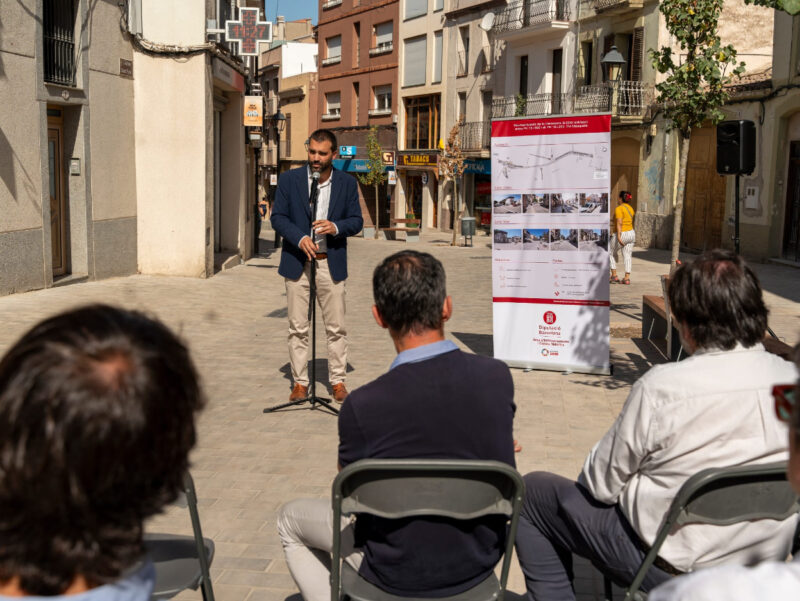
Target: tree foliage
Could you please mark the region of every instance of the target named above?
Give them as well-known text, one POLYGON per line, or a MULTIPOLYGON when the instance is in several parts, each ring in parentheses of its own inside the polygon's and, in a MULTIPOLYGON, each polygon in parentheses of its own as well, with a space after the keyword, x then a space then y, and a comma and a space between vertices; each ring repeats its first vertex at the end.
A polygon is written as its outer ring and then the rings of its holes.
POLYGON ((699 127, 708 119, 717 124, 724 116, 720 108, 728 98, 727 85, 744 71, 745 63, 736 61, 736 51, 732 45, 722 46, 718 31, 718 19, 723 7, 723 0, 663 0, 659 6, 667 28, 678 44, 680 52, 675 54, 670 46, 648 51, 654 67, 659 73, 667 74, 667 79, 656 85, 665 115, 672 125, 685 137, 689 136, 692 128, 699 127))
POLYGON ((800 0, 745 0, 745 3, 770 8, 777 10, 781 10, 791 15, 796 15, 800 10, 800 0))
POLYGON ((363 185, 374 186, 375 192, 375 235, 377 238, 377 233, 379 226, 379 185, 385 182, 387 178, 383 162, 383 150, 378 140, 377 127, 374 126, 370 128, 367 138, 367 172, 357 174, 358 179, 363 185))

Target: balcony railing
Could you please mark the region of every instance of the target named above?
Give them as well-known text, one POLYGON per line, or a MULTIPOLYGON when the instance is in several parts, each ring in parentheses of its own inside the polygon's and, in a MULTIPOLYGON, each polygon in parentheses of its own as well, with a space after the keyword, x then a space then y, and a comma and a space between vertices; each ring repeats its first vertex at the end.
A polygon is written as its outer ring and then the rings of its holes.
POLYGON ((389 42, 387 43, 382 43, 375 47, 369 49, 369 55, 372 56, 389 53, 393 52, 393 42, 389 42))
POLYGON ((493 49, 491 45, 487 45, 482 47, 479 57, 479 64, 481 73, 488 73, 494 70, 494 66, 493 49))
POLYGON ((500 12, 497 16, 494 27, 495 33, 500 33, 518 30, 555 21, 568 21, 570 17, 570 6, 568 0, 516 0, 500 12))
POLYGON ((336 6, 338 6, 342 4, 342 0, 329 0, 321 5, 323 10, 332 8, 336 6))
POLYGON ((340 111, 336 110, 335 112, 331 112, 325 113, 321 115, 321 120, 324 121, 339 120, 341 117, 340 111))
POLYGON ((341 57, 340 55, 338 56, 329 57, 322 59, 321 65, 322 63, 322 66, 326 66, 334 64, 337 64, 341 62, 341 57))
POLYGON ((467 122, 462 124, 459 131, 461 145, 461 149, 465 151, 472 151, 489 149, 491 137, 491 122, 487 121, 485 122, 467 122))
POLYGON ((530 94, 525 98, 520 98, 515 96, 509 97, 494 98, 492 104, 492 118, 520 116, 530 116, 564 114, 570 112, 570 95, 562 93, 542 93, 540 94, 530 94))
POLYGON ((373 117, 387 116, 392 114, 391 108, 374 108, 368 110, 368 116, 373 117))
POLYGON ((602 112, 611 111, 613 115, 639 117, 643 116, 653 101, 654 93, 652 85, 637 81, 621 81, 613 86, 608 84, 580 86, 575 102, 575 112, 602 112))
POLYGON ((468 75, 467 56, 465 51, 457 51, 457 68, 456 77, 462 77, 468 75))

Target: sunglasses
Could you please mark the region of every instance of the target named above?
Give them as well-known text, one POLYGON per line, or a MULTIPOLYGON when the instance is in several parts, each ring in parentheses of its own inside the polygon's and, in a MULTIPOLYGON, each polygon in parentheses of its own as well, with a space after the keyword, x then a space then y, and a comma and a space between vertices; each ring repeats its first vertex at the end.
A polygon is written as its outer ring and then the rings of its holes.
POLYGON ((772 394, 774 398, 776 415, 781 422, 790 422, 796 403, 798 386, 794 384, 785 384, 783 385, 775 385, 772 390, 772 394))

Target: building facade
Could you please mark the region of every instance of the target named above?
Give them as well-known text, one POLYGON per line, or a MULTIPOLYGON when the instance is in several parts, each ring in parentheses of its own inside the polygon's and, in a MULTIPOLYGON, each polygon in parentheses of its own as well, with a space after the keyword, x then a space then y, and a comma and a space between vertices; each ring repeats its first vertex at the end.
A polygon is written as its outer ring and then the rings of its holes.
MULTIPOLYGON (((339 145, 355 151, 339 157, 335 164, 339 168, 355 174, 366 171, 367 142, 370 129, 375 129, 381 149, 392 157, 397 149, 397 86, 398 54, 397 44, 399 0, 362 1, 358 0, 328 0, 320 3, 317 36, 319 63, 319 77, 316 128, 329 128, 336 134, 339 145)), ((365 237, 376 227, 389 227, 395 187, 387 182, 379 187, 376 203, 374 186, 359 183, 360 202, 365 223, 365 237)), ((394 169, 393 160, 387 160, 385 167, 389 172, 394 169)))
POLYGON ((44 0, 37 2, 2 4, 0 16, 5 32, 0 41, 3 84, 0 96, 15 109, 0 114, 0 138, 2 142, 0 201, 0 294, 140 272, 203 277, 212 276, 216 257, 248 258, 252 245, 252 186, 248 197, 248 166, 241 123, 245 70, 224 44, 209 40, 206 31, 207 19, 233 19, 230 2, 177 0, 167 4, 153 0, 130 0, 119 5, 78 0, 71 2, 44 0))
POLYGON ((451 229, 453 224, 453 207, 446 203, 438 173, 438 163, 441 145, 446 134, 442 129, 448 107, 443 103, 446 71, 450 52, 444 34, 445 21, 444 0, 400 0, 400 22, 398 39, 400 46, 398 125, 397 197, 393 210, 393 216, 420 219, 422 228, 451 229))

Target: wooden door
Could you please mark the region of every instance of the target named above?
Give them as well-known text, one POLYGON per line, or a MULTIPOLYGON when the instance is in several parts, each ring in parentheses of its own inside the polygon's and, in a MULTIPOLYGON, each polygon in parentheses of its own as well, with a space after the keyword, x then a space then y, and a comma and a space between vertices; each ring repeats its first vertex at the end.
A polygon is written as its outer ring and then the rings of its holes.
POLYGON ((781 255, 783 259, 794 261, 800 261, 800 142, 792 141, 790 147, 790 152, 786 201, 784 216, 784 235, 781 255))
POLYGON ((688 249, 698 251, 720 247, 722 242, 722 226, 724 214, 726 183, 724 177, 716 173, 716 127, 702 127, 692 131, 687 170, 681 246, 688 249))
POLYGON ((552 56, 552 83, 551 87, 552 101, 552 114, 562 114, 561 100, 562 80, 562 72, 563 52, 561 48, 553 50, 552 56))
POLYGON ((66 239, 67 225, 66 202, 64 184, 63 135, 63 128, 60 110, 52 110, 52 116, 48 116, 48 164, 49 182, 52 271, 54 276, 64 275, 67 271, 67 256, 66 239))
POLYGON ((625 190, 631 193, 633 198, 631 204, 636 212, 638 208, 638 181, 640 145, 637 140, 630 138, 620 138, 612 142, 611 171, 611 197, 609 201, 609 218, 612 232, 616 231, 613 222, 614 212, 619 203, 618 195, 621 190, 625 190))

